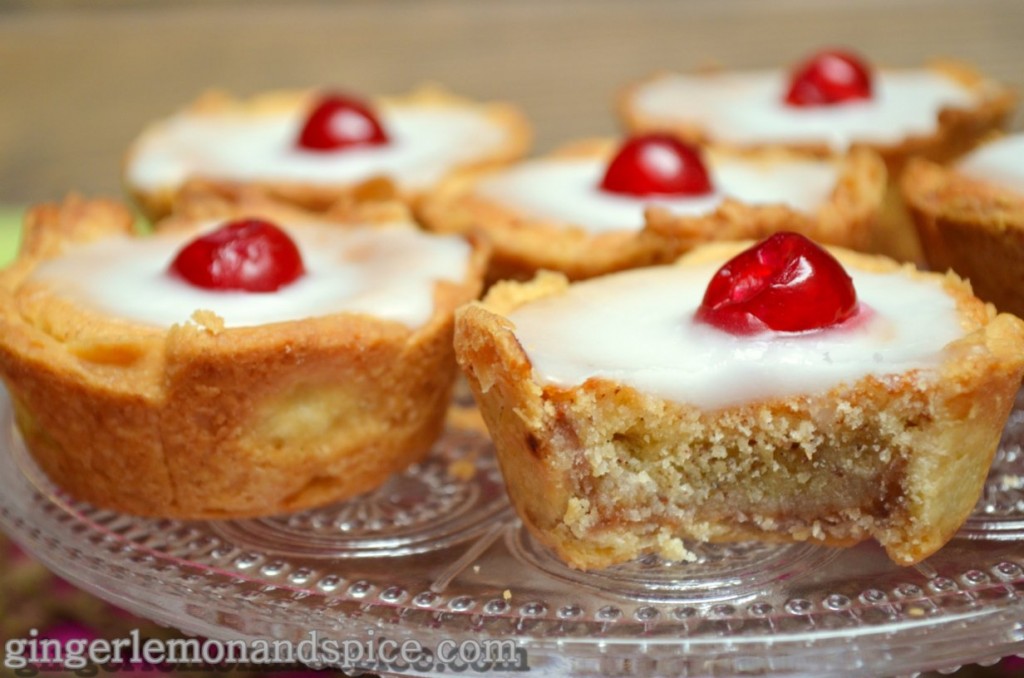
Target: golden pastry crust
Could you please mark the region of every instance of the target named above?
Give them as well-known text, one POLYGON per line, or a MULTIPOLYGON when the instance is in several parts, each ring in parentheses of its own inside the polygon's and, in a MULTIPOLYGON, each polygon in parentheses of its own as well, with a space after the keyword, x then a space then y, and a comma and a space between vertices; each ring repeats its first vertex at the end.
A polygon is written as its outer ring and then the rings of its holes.
POLYGON ((51 295, 27 279, 39 263, 81 243, 132 232, 132 215, 118 203, 71 197, 62 204, 39 206, 28 213, 23 250, 15 264, 0 273, 0 370, 12 397, 19 426, 32 455, 53 481, 80 500, 134 514, 183 518, 221 518, 265 515, 293 511, 357 495, 378 486, 392 474, 423 457, 442 429, 455 369, 452 342, 454 308, 477 296, 486 264, 486 249, 475 245, 465 281, 436 283, 433 316, 418 329, 354 312, 250 327, 226 328, 213 312, 198 311, 191 322, 162 330, 112 318, 51 295))
MULTIPOLYGON (((126 190, 147 217, 155 221, 172 212, 182 192, 216 194, 229 199, 242 191, 260 191, 272 199, 287 202, 311 211, 321 211, 341 200, 368 201, 402 200, 412 204, 422 197, 421 192, 404 191, 388 176, 370 176, 356 182, 341 182, 331 185, 310 182, 272 181, 241 182, 222 177, 205 177, 200 174, 190 177, 181 186, 166 186, 153 190, 133 184, 128 171, 141 144, 148 136, 160 134, 167 121, 161 120, 148 125, 126 153, 122 174, 126 190)), ((378 97, 374 102, 383 110, 412 107, 451 108, 471 108, 479 111, 506 133, 503 143, 475 161, 461 164, 459 168, 499 166, 520 158, 528 151, 532 140, 532 131, 525 117, 518 108, 506 103, 477 103, 449 93, 437 85, 423 85, 404 97, 378 97)), ((194 115, 232 113, 252 116, 307 108, 319 94, 317 90, 269 92, 246 99, 237 99, 222 91, 209 91, 181 112, 194 115)))
MULTIPOLYGON (((654 205, 645 211, 645 224, 640 230, 623 223, 623 229, 596 233, 578 224, 534 218, 474 191, 478 184, 500 170, 465 172, 449 179, 420 204, 417 218, 430 230, 442 233, 483 232, 494 246, 488 280, 528 279, 540 270, 558 271, 575 281, 616 271, 672 261, 698 245, 717 240, 757 239, 781 230, 796 231, 821 242, 860 249, 868 246, 871 229, 881 208, 886 184, 885 166, 873 152, 861 149, 832 162, 839 164, 839 179, 831 198, 814 214, 802 213, 782 204, 752 205, 728 198, 713 212, 700 216, 681 216, 654 205)), ((619 143, 610 139, 593 139, 570 144, 550 154, 546 159, 611 159, 619 143)), ((796 154, 776 148, 741 152, 706 149, 712 161, 738 157, 753 164, 781 163, 800 158, 796 154)))
POLYGON ((901 179, 901 189, 918 231, 929 267, 936 270, 951 269, 970 281, 978 296, 996 305, 1000 310, 1024 317, 1024 195, 960 175, 957 171, 925 160, 915 160, 908 165, 901 179))
MULTIPOLYGON (((887 378, 868 377, 822 394, 774 399, 710 411, 638 393, 635 389, 595 377, 574 388, 539 384, 507 314, 530 301, 561 293, 569 284, 561 275, 544 273, 528 284, 500 283, 480 302, 461 309, 456 320, 456 352, 493 437, 512 503, 531 532, 574 568, 601 568, 653 551, 674 559, 686 557, 681 538, 715 541, 747 540, 806 541, 844 547, 874 537, 896 563, 911 564, 929 556, 953 536, 977 501, 1024 370, 1024 322, 1008 315, 999 315, 971 295, 969 286, 953 275, 921 274, 906 266, 903 273, 939 284, 956 301, 966 335, 947 346, 945 360, 933 378, 912 372, 887 378)), ((722 260, 742 249, 742 244, 713 244, 696 250, 677 265, 722 260)), ((884 271, 898 268, 892 260, 833 250, 845 266, 884 271)))
MULTIPOLYGON (((938 113, 938 128, 934 133, 925 135, 912 135, 895 144, 860 144, 874 150, 884 159, 891 174, 896 177, 910 157, 923 157, 942 162, 958 157, 975 146, 989 133, 1005 126, 1016 102, 1016 95, 1011 89, 993 81, 966 64, 950 60, 936 60, 926 66, 951 78, 979 94, 978 102, 972 109, 946 108, 938 113)), ((723 144, 722 140, 709 138, 706 130, 692 123, 663 119, 645 114, 632 105, 635 93, 639 88, 673 74, 662 72, 625 88, 618 96, 616 107, 621 120, 629 131, 665 131, 694 142, 723 144)), ((786 147, 819 156, 829 156, 835 151, 823 144, 785 144, 786 147)), ((713 78, 718 69, 706 73, 713 78)))

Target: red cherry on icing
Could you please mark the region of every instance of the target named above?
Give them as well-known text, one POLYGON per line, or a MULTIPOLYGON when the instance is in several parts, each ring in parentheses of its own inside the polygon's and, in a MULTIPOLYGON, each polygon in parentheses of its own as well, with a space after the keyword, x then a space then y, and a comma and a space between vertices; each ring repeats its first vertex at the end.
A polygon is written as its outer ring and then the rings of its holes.
POLYGON ((870 99, 872 95, 872 79, 870 71, 864 60, 853 53, 837 50, 820 52, 796 68, 792 76, 790 86, 785 98, 787 104, 798 107, 828 105, 836 104, 848 101, 870 99))
POLYGON ((622 146, 609 164, 600 186, 605 191, 636 196, 665 195, 702 195, 711 192, 712 188, 708 173, 697 149, 670 136, 662 134, 649 134, 631 138, 622 146))
POLYGON ((272 223, 259 219, 241 219, 226 224, 193 240, 180 251, 171 263, 170 271, 198 287, 213 290, 239 290, 251 292, 272 292, 292 282, 304 273, 304 265, 297 246, 285 232, 272 223))
POLYGON ((310 113, 300 133, 297 144, 300 148, 311 151, 334 151, 356 146, 369 146, 386 144, 389 140, 379 120, 367 104, 351 97, 337 94, 331 94, 323 97, 318 101, 310 113))
POLYGON ((695 318, 732 334, 747 335, 770 330, 782 332, 800 332, 826 328, 846 321, 857 313, 858 303, 852 280, 841 265, 831 254, 802 235, 785 232, 773 235, 729 260, 712 277, 695 318))

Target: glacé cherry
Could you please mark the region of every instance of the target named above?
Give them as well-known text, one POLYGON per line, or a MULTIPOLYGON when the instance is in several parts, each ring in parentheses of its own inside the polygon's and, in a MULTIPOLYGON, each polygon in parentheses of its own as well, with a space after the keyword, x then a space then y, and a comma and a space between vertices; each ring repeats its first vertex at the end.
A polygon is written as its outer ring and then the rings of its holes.
POLYGON ((170 265, 170 271, 193 285, 206 289, 223 291, 272 292, 296 280, 305 272, 301 255, 293 240, 282 230, 271 222, 260 219, 240 219, 226 224, 193 240, 180 250, 170 265))
POLYGON ((749 335, 771 330, 781 332, 803 332, 831 327, 850 319, 858 312, 859 305, 852 280, 843 267, 831 254, 802 235, 782 231, 730 259, 712 277, 695 318, 732 334, 749 335))
POLYGON ((832 105, 850 101, 870 99, 873 93, 873 86, 871 72, 864 59, 848 51, 836 50, 827 50, 818 53, 797 67, 793 73, 785 100, 788 105, 800 107, 832 105))
POLYGON ((673 196, 684 195, 691 196, 702 195, 712 192, 712 187, 707 170, 697 149, 666 134, 648 134, 630 138, 619 150, 610 163, 600 184, 601 189, 609 192, 643 197, 654 195, 673 196))
POLYGON ((349 96, 338 94, 329 94, 320 98, 309 114, 296 142, 301 149, 318 152, 334 151, 356 146, 367 146, 388 144, 389 138, 379 120, 368 104, 349 96))

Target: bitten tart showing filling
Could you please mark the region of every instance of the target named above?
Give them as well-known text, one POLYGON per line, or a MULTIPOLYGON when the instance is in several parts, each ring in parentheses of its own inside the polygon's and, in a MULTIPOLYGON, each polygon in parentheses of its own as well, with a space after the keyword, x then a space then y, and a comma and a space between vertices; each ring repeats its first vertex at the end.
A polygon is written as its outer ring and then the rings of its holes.
POLYGON ((706 241, 758 238, 784 228, 800 231, 820 241, 864 248, 884 193, 886 176, 883 164, 871 151, 859 150, 839 160, 813 159, 778 150, 740 153, 695 147, 663 134, 646 134, 622 141, 594 140, 576 143, 552 154, 503 169, 467 174, 444 183, 423 205, 419 215, 432 231, 462 233, 481 229, 495 244, 490 278, 527 278, 542 269, 560 271, 572 279, 587 278, 616 270, 675 260, 680 254, 706 241))
POLYGON ((672 559, 687 557, 680 539, 806 541, 844 547, 874 537, 897 563, 909 564, 927 557, 951 538, 976 503, 1024 370, 1024 323, 1009 315, 996 316, 957 277, 921 273, 888 260, 837 249, 830 254, 800 235, 782 232, 747 250, 740 243, 702 246, 675 265, 627 272, 570 286, 562 276, 543 274, 528 284, 499 283, 482 302, 459 311, 455 349, 492 434, 513 503, 527 526, 574 568, 599 568, 655 551, 672 559))
POLYGON ((126 184, 150 216, 166 215, 181 189, 191 183, 225 193, 248 186, 311 209, 322 209, 342 197, 364 194, 414 199, 455 169, 509 162, 524 153, 529 143, 529 129, 519 111, 505 104, 476 104, 433 89, 422 89, 407 97, 366 101, 344 94, 328 92, 287 92, 267 94, 243 102, 212 93, 171 117, 153 124, 134 142, 128 153, 124 174, 126 184))
POLYGON ((999 309, 1024 317, 1024 133, 991 140, 952 165, 944 166, 922 160, 912 162, 903 176, 902 185, 903 196, 913 215, 929 266, 936 270, 952 269, 970 281, 978 296, 995 304, 999 309))
POLYGON ((314 506, 364 493, 425 455, 442 429, 455 369, 452 342, 454 309, 479 294, 487 252, 461 239, 423 234, 407 221, 331 223, 318 216, 262 205, 199 220, 179 216, 160 224, 154 236, 133 235, 131 213, 116 203, 71 198, 60 205, 40 206, 28 214, 22 255, 0 275, 0 371, 11 394, 20 430, 35 459, 55 482, 78 499, 129 513, 184 518, 211 518, 268 515, 314 506))
POLYGON ((930 68, 894 70, 874 68, 864 57, 846 51, 828 50, 816 54, 791 69, 660 75, 630 88, 621 100, 622 113, 630 130, 669 129, 685 137, 744 147, 772 144, 834 152, 843 151, 854 145, 867 145, 879 151, 894 170, 912 154, 942 159, 952 158, 974 145, 986 131, 1002 124, 1013 106, 1011 91, 959 64, 941 64, 930 68))

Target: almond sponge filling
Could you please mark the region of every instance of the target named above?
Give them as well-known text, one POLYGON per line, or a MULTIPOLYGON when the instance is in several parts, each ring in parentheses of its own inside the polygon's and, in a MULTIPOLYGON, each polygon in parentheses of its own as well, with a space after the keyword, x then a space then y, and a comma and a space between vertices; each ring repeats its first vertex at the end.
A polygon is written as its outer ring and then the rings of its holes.
MULTIPOLYGON (((633 530, 639 548, 658 550, 666 528, 674 535, 709 541, 746 538, 773 539, 773 535, 832 544, 854 543, 869 537, 884 538, 887 531, 914 518, 905 488, 915 439, 905 433, 931 417, 925 402, 903 402, 880 409, 879 398, 853 400, 850 393, 834 392, 835 399, 805 399, 711 413, 640 396, 628 389, 599 387, 557 403, 563 440, 576 440, 570 474, 570 496, 564 519, 565 531, 574 538, 596 542, 612 553, 622 541, 622 530, 633 530)), ((876 381, 867 386, 887 400, 892 394, 884 384, 876 381)))

